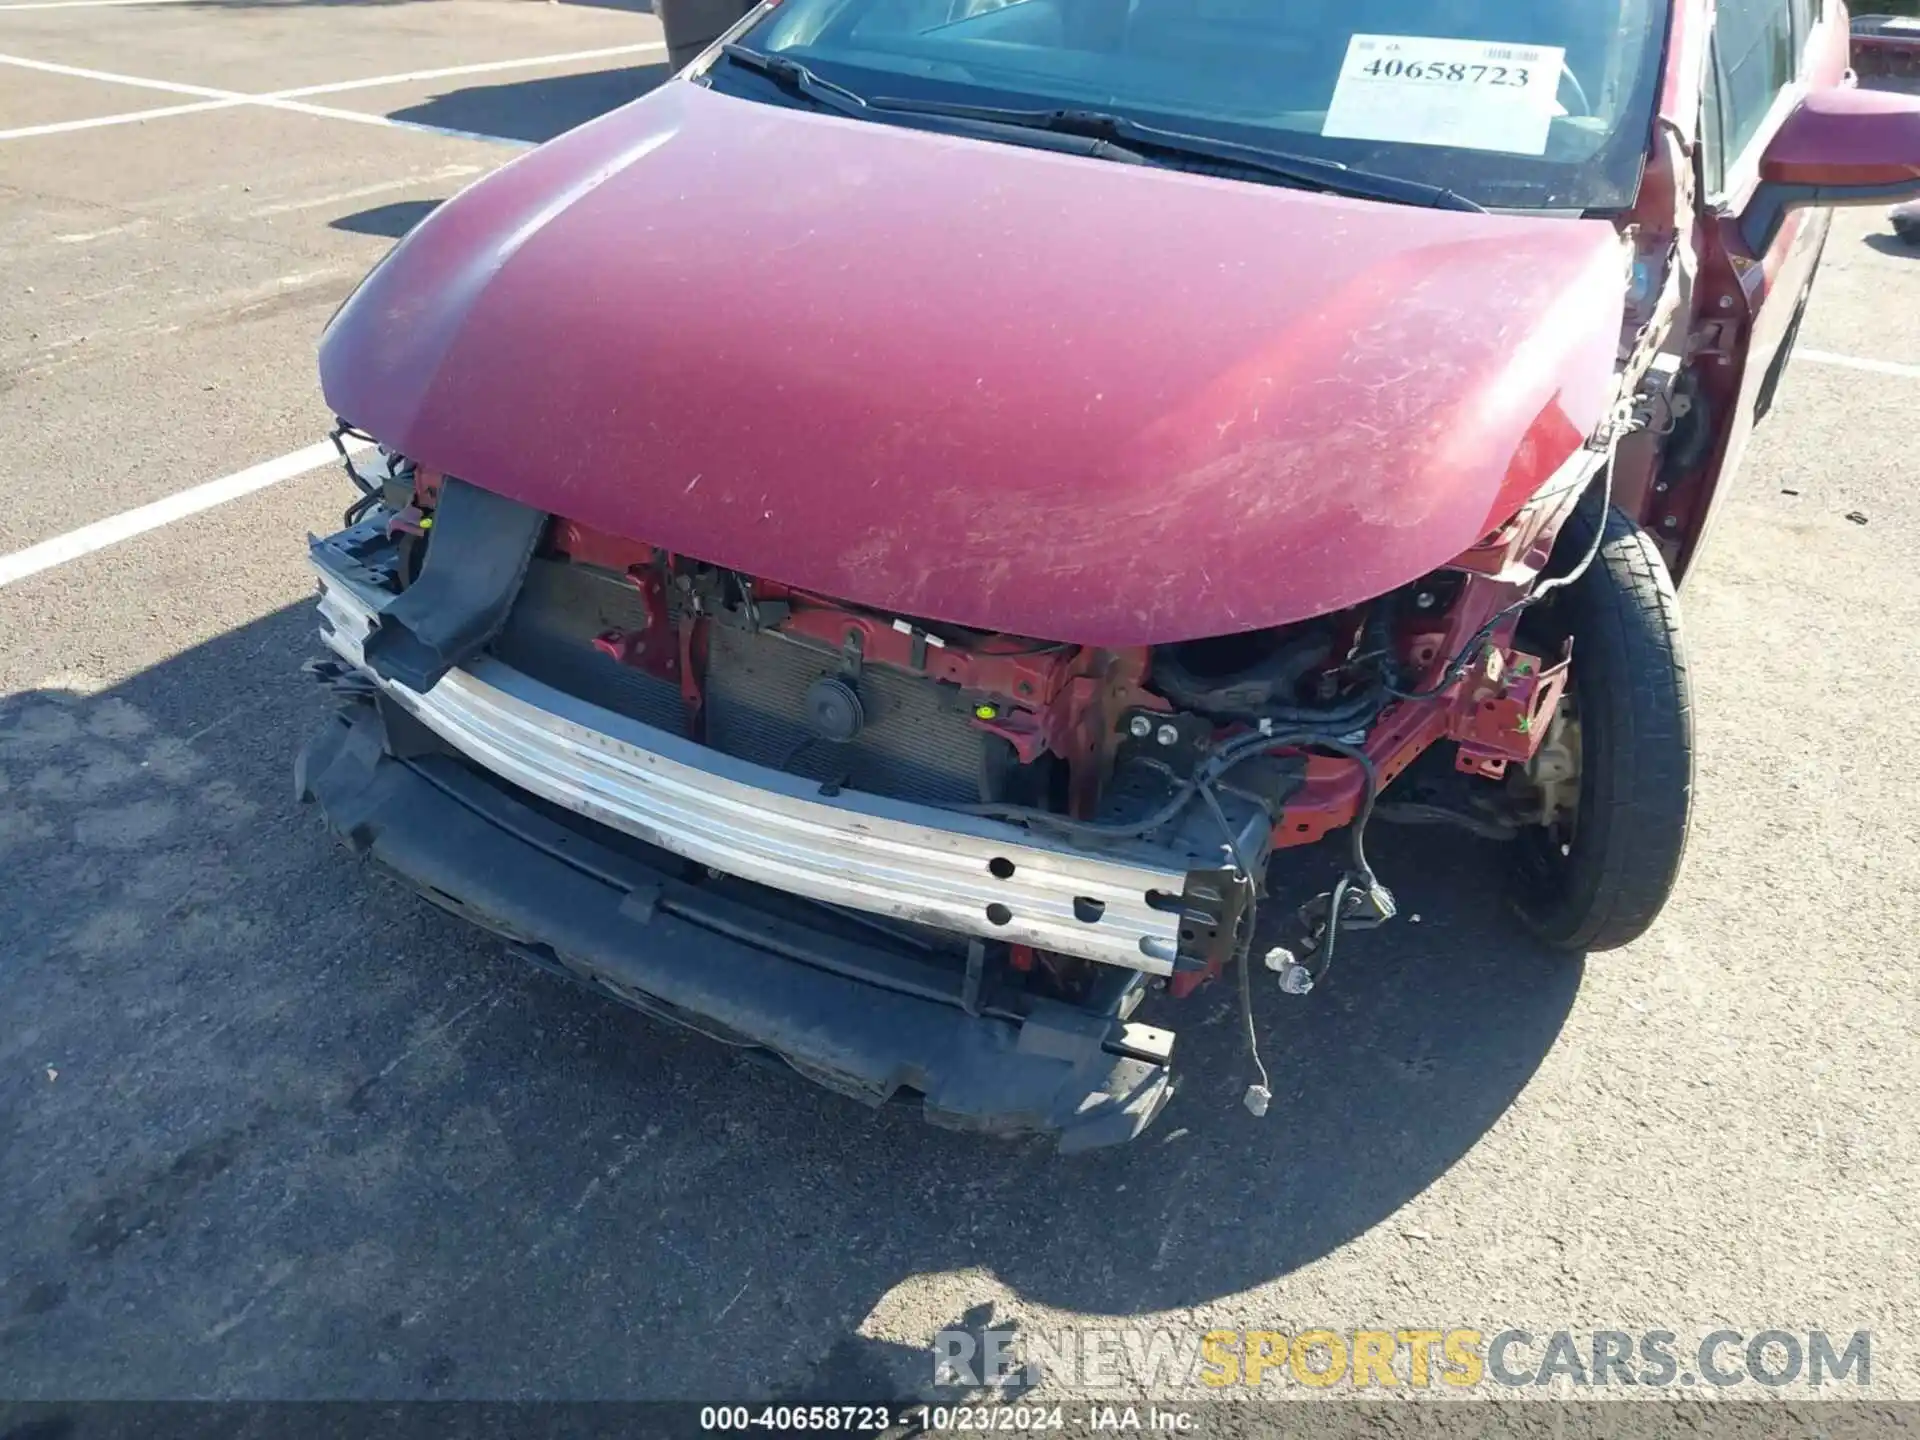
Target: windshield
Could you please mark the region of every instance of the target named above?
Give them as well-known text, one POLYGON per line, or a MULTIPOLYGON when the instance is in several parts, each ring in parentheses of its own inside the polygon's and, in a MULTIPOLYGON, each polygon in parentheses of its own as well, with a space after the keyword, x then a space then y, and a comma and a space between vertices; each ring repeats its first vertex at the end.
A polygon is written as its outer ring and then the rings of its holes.
POLYGON ((1101 111, 1247 145, 1312 156, 1451 189, 1489 208, 1604 211, 1628 207, 1638 188, 1658 78, 1668 0, 784 0, 743 38, 753 48, 787 56, 865 97, 1101 111))

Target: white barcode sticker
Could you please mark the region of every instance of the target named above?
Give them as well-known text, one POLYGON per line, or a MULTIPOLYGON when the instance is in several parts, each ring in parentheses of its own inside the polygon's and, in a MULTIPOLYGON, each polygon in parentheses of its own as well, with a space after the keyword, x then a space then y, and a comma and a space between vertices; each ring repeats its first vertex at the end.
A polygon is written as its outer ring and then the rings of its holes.
POLYGON ((1327 137, 1442 146, 1528 155, 1545 154, 1552 118, 1562 112, 1556 100, 1565 54, 1564 48, 1441 38, 1358 34, 1352 37, 1322 129, 1327 137))

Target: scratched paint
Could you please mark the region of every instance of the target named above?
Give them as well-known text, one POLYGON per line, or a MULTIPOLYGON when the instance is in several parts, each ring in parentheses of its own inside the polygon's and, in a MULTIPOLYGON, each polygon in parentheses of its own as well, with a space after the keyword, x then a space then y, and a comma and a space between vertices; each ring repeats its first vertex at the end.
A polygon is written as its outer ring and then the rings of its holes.
POLYGON ((1609 224, 1409 209, 966 140, 751 103, 673 82, 487 177, 419 226, 344 308, 322 345, 322 381, 332 408, 427 464, 597 527, 852 601, 948 622, 1099 644, 1140 644, 1282 623, 1377 595, 1450 559, 1511 512, 1599 425, 1610 397, 1626 272, 1609 224))

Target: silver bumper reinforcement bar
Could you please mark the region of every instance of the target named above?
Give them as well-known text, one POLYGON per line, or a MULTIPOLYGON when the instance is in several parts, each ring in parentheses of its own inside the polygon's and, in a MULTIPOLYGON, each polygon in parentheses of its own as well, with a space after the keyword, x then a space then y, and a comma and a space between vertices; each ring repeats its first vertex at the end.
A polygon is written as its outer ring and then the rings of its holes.
POLYGON ((566 694, 490 658, 450 671, 424 694, 373 675, 361 651, 391 595, 328 562, 340 553, 319 540, 311 551, 322 585, 320 607, 329 646, 452 747, 514 786, 674 854, 738 877, 832 905, 1159 975, 1188 967, 1182 953, 1183 903, 1191 878, 1204 891, 1210 871, 1188 872, 1177 859, 1121 858, 1046 842, 1013 827, 932 807, 850 792, 825 798, 807 781, 725 755, 566 694))

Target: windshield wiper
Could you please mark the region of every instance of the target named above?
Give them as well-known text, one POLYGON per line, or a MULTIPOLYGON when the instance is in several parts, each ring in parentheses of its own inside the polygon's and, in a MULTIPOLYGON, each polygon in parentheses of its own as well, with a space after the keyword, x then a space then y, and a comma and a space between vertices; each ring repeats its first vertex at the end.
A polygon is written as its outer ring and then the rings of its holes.
POLYGON ((1018 143, 1124 163, 1145 164, 1147 157, 1106 137, 1065 130, 1046 132, 1041 127, 1004 123, 963 113, 966 107, 954 107, 955 114, 932 108, 923 110, 892 107, 885 114, 855 91, 824 78, 796 59, 729 43, 720 47, 723 57, 772 81, 778 88, 838 113, 893 124, 910 125, 914 117, 949 123, 939 126, 916 126, 1012 139, 1008 131, 1028 131, 1032 138, 1018 138, 1018 143), (1041 133, 1057 135, 1058 139, 1042 140, 1041 133))
POLYGON ((767 78, 780 88, 823 107, 848 115, 870 116, 869 104, 865 98, 849 88, 823 78, 799 61, 787 56, 765 53, 731 42, 721 46, 721 54, 730 61, 767 78))
POLYGON ((865 104, 870 111, 947 117, 1121 142, 1144 154, 1212 161, 1260 173, 1291 185, 1348 196, 1443 209, 1484 213, 1483 207, 1447 188, 1354 168, 1340 162, 1242 144, 1163 128, 1107 112, 1072 109, 1033 110, 878 96, 865 104))

